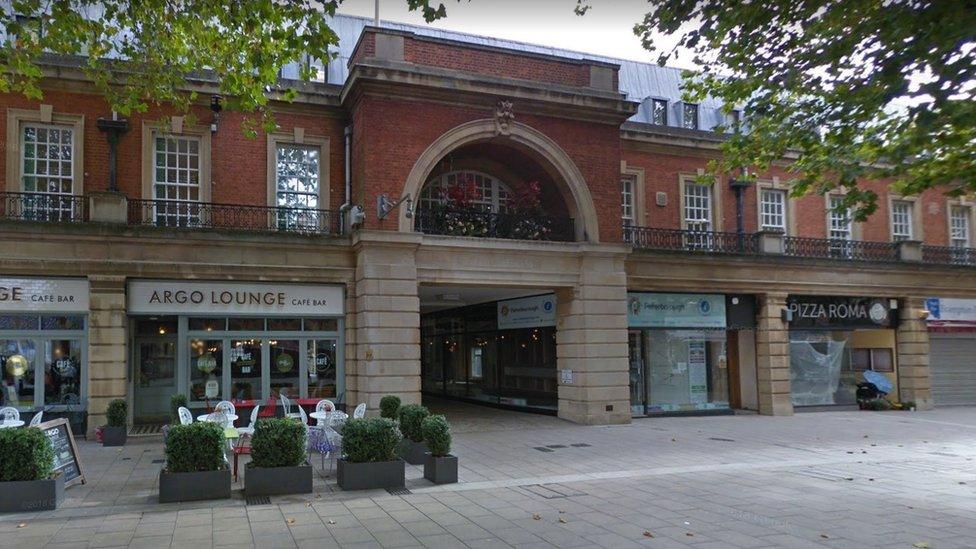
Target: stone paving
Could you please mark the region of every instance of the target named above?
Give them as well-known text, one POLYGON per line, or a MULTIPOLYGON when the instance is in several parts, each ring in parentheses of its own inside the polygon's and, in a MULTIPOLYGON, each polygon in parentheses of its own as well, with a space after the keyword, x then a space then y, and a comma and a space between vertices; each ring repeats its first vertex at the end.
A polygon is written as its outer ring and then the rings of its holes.
POLYGON ((162 452, 160 438, 133 439, 121 450, 80 443, 89 483, 67 489, 67 502, 56 512, 0 516, 0 547, 362 547, 735 547, 885 547, 928 548, 976 547, 976 408, 949 408, 928 412, 823 412, 784 417, 738 416, 640 419, 627 426, 579 426, 551 417, 445 404, 455 426, 455 450, 462 462, 460 484, 436 487, 422 479, 422 468, 408 466, 408 495, 391 495, 385 491, 343 492, 336 489, 328 468, 317 472, 314 495, 274 498, 266 505, 247 505, 236 483, 235 497, 226 501, 160 505, 154 502, 162 452))

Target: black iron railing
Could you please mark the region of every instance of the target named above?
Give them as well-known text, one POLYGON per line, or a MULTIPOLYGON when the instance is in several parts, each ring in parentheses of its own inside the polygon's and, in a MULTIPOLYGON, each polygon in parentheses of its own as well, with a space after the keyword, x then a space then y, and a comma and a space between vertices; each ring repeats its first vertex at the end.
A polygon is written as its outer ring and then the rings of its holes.
POLYGON ((415 230, 424 234, 481 237, 524 240, 569 242, 575 240, 575 227, 573 218, 546 216, 527 216, 518 214, 496 213, 473 210, 422 210, 415 212, 415 230))
POLYGON ((335 211, 314 209, 206 203, 202 202, 167 200, 130 200, 128 202, 128 224, 175 228, 210 228, 260 232, 283 232, 304 234, 337 235, 341 233, 340 217, 335 211))
POLYGON ((893 242, 857 241, 858 240, 826 239, 783 236, 784 255, 796 257, 834 259, 857 261, 873 261, 882 262, 899 261, 898 244, 893 242))
POLYGON ((715 253, 754 254, 759 252, 758 241, 758 234, 752 233, 738 233, 684 230, 627 226, 623 228, 625 241, 634 245, 635 248, 715 253))
POLYGON ((86 197, 82 195, 70 195, 54 193, 32 192, 5 192, 0 194, 0 218, 33 221, 56 222, 81 222, 86 220, 87 204, 86 197))
POLYGON ((976 249, 971 248, 935 246, 923 245, 922 250, 923 262, 928 263, 967 266, 976 266, 976 249))

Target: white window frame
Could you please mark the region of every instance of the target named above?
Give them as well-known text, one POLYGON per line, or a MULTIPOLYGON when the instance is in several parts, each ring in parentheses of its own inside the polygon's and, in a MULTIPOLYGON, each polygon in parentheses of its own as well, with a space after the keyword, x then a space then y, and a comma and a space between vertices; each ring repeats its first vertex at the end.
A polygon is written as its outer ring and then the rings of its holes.
POLYGON ((759 224, 760 230, 767 231, 779 231, 786 234, 788 230, 788 207, 789 201, 786 190, 769 187, 758 187, 759 199, 759 224), (769 200, 773 197, 779 197, 775 200, 769 200))
POLYGON ((621 198, 621 218, 624 226, 631 226, 635 225, 636 211, 636 182, 634 177, 625 175, 620 178, 621 198))
POLYGON ((197 204, 201 203, 202 185, 202 139, 198 136, 157 132, 153 138, 153 150, 152 197, 156 202, 153 211, 153 219, 156 225, 171 227, 198 226, 201 220, 201 212, 197 204), (164 164, 159 164, 161 154, 164 164), (162 169, 163 179, 158 178, 162 169), (159 148, 162 143, 163 149, 159 148), (171 179, 174 174, 175 180, 171 179))
POLYGON ((651 124, 666 126, 668 125, 668 102, 666 99, 652 98, 650 106, 651 110, 649 114, 649 119, 651 124), (656 107, 659 105, 663 106, 661 112, 663 116, 663 120, 660 122, 655 121, 656 107))
POLYGON ((419 196, 418 205, 420 209, 428 209, 436 205, 442 204, 445 200, 439 194, 440 190, 455 184, 459 177, 467 175, 475 178, 475 184, 481 193, 481 198, 477 198, 471 201, 475 208, 488 213, 506 213, 508 201, 513 194, 511 188, 496 177, 482 171, 467 169, 459 169, 443 173, 429 179, 425 184, 419 196))
POLYGON ((714 231, 714 205, 713 186, 691 180, 683 180, 682 211, 682 225, 685 230, 700 232, 714 231))
POLYGON ((890 217, 890 224, 892 241, 896 242, 910 240, 914 240, 914 204, 909 201, 897 199, 891 200, 890 217))
POLYGON ((963 249, 972 247, 972 206, 965 204, 949 204, 949 247, 963 249))
MULTIPOLYGON (((22 193, 26 191, 23 180, 24 156, 23 136, 25 126, 66 128, 72 130, 71 194, 41 193, 52 197, 69 196, 80 196, 85 194, 84 153, 84 115, 55 113, 51 105, 42 104, 37 110, 17 109, 7 109, 6 150, 6 180, 5 191, 13 193, 22 193)), ((63 208, 58 207, 55 212, 63 216, 63 208)))
POLYGON ((842 195, 829 195, 828 200, 827 223, 827 238, 833 240, 849 241, 853 240, 853 220, 848 209, 842 214, 836 210, 837 207, 844 198, 842 195))
POLYGON ((158 223, 158 219, 184 221, 186 227, 203 222, 200 204, 211 203, 211 133, 208 126, 185 126, 182 117, 173 117, 166 123, 148 121, 143 123, 142 134, 142 170, 143 174, 142 197, 147 200, 152 200, 153 207, 143 209, 142 215, 146 217, 145 221, 164 226, 172 226, 165 223, 158 223), (168 136, 183 138, 192 138, 198 140, 198 187, 196 200, 156 199, 156 138, 168 136))
POLYGON ((682 102, 682 117, 681 119, 683 128, 696 130, 700 129, 699 119, 700 117, 700 104, 688 102, 682 102), (694 115, 691 119, 691 124, 689 127, 689 120, 688 111, 689 109, 693 110, 694 115))

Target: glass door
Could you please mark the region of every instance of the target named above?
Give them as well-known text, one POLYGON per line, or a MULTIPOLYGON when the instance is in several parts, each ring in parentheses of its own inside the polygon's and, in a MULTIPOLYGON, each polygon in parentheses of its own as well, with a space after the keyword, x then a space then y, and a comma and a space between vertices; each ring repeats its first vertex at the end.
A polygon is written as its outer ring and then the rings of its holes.
POLYGON ((628 336, 629 358, 630 396, 631 401, 632 415, 644 415, 646 402, 645 379, 645 368, 642 332, 639 330, 630 330, 628 336))
POLYGON ((232 339, 230 343, 229 351, 230 365, 231 398, 235 400, 264 400, 262 372, 264 367, 262 339, 232 339))
POLYGON ((273 339, 269 342, 270 366, 270 385, 271 397, 278 398, 281 393, 292 399, 299 398, 301 394, 300 385, 300 366, 301 360, 300 351, 300 340, 284 339, 277 340, 273 339))
POLYGON ((308 358, 307 362, 308 376, 308 397, 315 399, 337 399, 338 394, 337 363, 337 339, 317 339, 307 341, 308 347, 308 358))
POLYGON ((176 393, 177 345, 176 335, 164 337, 141 337, 135 339, 134 358, 135 368, 133 385, 134 395, 133 419, 135 423, 150 423, 165 422, 169 415, 170 397, 176 393))

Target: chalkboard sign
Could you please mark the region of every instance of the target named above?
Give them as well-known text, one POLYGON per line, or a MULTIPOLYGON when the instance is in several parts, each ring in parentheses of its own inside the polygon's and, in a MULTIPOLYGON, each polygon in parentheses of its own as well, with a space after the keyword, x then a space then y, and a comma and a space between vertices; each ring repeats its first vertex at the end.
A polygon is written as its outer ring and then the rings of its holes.
POLYGON ((77 449, 68 419, 61 418, 39 424, 38 426, 47 436, 51 444, 54 454, 54 471, 63 474, 65 479, 65 486, 71 486, 78 483, 85 483, 84 477, 78 455, 77 449))

